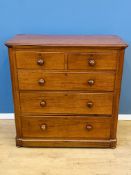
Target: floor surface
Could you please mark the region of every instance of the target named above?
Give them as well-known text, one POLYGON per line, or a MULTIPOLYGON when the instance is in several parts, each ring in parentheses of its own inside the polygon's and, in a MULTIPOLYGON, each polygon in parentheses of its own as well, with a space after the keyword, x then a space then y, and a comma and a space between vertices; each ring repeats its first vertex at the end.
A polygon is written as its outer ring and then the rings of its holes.
POLYGON ((72 148, 74 149, 62 148, 17 148, 15 145, 15 129, 13 120, 0 120, 0 175, 131 175, 131 121, 119 121, 118 130, 118 144, 116 149, 78 149, 72 148))

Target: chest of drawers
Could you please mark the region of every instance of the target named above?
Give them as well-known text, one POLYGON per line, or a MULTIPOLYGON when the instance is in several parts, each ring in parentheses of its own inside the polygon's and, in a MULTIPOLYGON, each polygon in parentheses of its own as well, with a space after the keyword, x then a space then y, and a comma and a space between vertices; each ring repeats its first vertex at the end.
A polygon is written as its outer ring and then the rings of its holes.
POLYGON ((35 147, 95 147, 114 148, 116 145, 116 135, 118 115, 119 100, 124 56, 124 49, 128 46, 119 37, 115 36, 59 36, 37 35, 18 35, 6 43, 9 49, 9 54, 14 102, 16 131, 16 146, 35 147))

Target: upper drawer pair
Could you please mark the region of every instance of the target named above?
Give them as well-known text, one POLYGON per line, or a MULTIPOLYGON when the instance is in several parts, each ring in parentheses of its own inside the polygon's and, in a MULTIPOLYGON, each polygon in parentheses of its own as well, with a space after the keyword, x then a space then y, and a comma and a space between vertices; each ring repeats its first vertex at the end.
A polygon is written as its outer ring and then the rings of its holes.
POLYGON ((65 53, 61 52, 45 52, 25 51, 16 51, 16 54, 17 68, 34 69, 39 69, 39 68, 47 70, 52 70, 50 69, 59 70, 64 70, 66 65, 69 70, 91 70, 95 69, 102 70, 114 70, 116 69, 117 59, 117 53, 113 52, 109 52, 105 53, 101 52, 91 53, 83 53, 79 52, 77 53, 69 52, 71 53, 66 53, 67 55, 67 59, 65 59, 65 53))

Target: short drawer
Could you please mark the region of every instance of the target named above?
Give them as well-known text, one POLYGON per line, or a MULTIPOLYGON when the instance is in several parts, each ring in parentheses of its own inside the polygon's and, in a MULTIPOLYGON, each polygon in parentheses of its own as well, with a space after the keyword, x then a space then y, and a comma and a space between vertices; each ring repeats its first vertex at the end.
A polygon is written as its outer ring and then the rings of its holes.
POLYGON ((68 55, 68 69, 72 69, 72 70, 74 69, 79 70, 83 69, 84 70, 96 70, 94 69, 103 70, 114 70, 116 69, 117 61, 117 54, 115 53, 73 53, 68 55))
POLYGON ((96 118, 98 117, 78 116, 74 116, 76 117, 71 116, 65 117, 66 116, 56 117, 52 116, 46 117, 48 116, 42 117, 39 116, 35 117, 23 117, 22 120, 22 129, 23 137, 28 138, 54 138, 69 138, 73 139, 77 138, 86 139, 109 139, 110 137, 110 131, 111 119, 107 117, 102 117, 96 118))
POLYGON ((87 93, 69 92, 21 92, 20 94, 21 108, 21 112, 24 113, 31 113, 31 115, 38 114, 108 114, 112 114, 112 108, 113 94, 111 93, 87 93))
POLYGON ((41 70, 19 70, 18 73, 19 86, 20 90, 92 90, 109 91, 113 91, 114 89, 114 84, 115 74, 112 72, 92 72, 80 73, 75 72, 71 73, 66 73, 58 72, 60 73, 52 72, 54 73, 48 72, 44 72, 41 70))
POLYGON ((64 69, 64 53, 58 52, 43 52, 27 51, 16 51, 16 56, 17 68, 38 69, 48 69, 46 70, 55 69, 64 69))

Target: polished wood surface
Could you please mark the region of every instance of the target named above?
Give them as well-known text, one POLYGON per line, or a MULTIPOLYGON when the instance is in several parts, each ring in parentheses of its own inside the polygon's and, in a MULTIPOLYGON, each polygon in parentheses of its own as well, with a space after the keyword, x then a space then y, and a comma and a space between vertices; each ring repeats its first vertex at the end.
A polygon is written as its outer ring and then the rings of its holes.
POLYGON ((122 72, 124 57, 124 50, 128 45, 116 36, 63 36, 19 35, 5 43, 9 48, 9 54, 11 71, 13 95, 15 108, 16 138, 16 146, 41 147, 94 147, 115 148, 117 139, 116 140, 118 111, 122 72))
POLYGON ((111 115, 112 113, 112 106, 113 94, 111 93, 90 93, 66 92, 44 92, 28 93, 22 92, 20 93, 21 107, 21 112, 24 113, 31 113, 32 115, 36 113, 39 114, 43 114, 47 113, 51 114, 54 113, 58 115, 61 114, 104 114, 111 115), (46 104, 45 105, 41 107, 40 103, 42 102, 43 100, 46 104), (90 103, 91 101, 94 105, 91 107, 89 107, 88 103, 90 103))
POLYGON ((86 70, 105 70, 103 69, 108 70, 108 69, 110 70, 114 70, 116 69, 117 61, 117 54, 115 53, 110 52, 108 53, 109 52, 101 53, 96 52, 98 53, 93 52, 95 53, 73 53, 68 55, 68 69, 73 69, 77 70, 81 69, 86 70))
POLYGON ((42 69, 46 70, 47 68, 47 70, 54 69, 64 69, 64 53, 54 52, 46 52, 48 53, 44 52, 24 51, 17 51, 16 54, 16 58, 17 66, 18 68, 31 69, 42 69), (41 60, 41 64, 40 62, 41 60))
POLYGON ((123 48, 127 47, 127 45, 120 37, 113 35, 78 35, 80 36, 76 35, 26 35, 20 34, 22 35, 18 35, 14 38, 6 42, 6 44, 8 47, 13 46, 29 46, 27 45, 34 46, 34 45, 41 46, 77 46, 100 47, 123 47, 123 48))
POLYGON ((114 84, 115 76, 114 72, 89 72, 81 72, 83 73, 77 72, 65 72, 44 72, 41 70, 18 70, 18 74, 19 86, 20 90, 89 90, 108 91, 113 91, 114 89, 114 84))
POLYGON ((66 117, 56 117, 52 116, 48 117, 44 116, 46 117, 22 117, 22 123, 23 129, 22 127, 23 136, 26 138, 30 138, 34 137, 39 138, 54 138, 54 136, 57 140, 58 138, 65 139, 74 139, 72 140, 81 139, 85 140, 88 139, 92 139, 90 140, 97 139, 109 139, 110 135, 110 126, 111 118, 109 117, 96 117, 80 116, 74 117, 70 116, 66 117))

